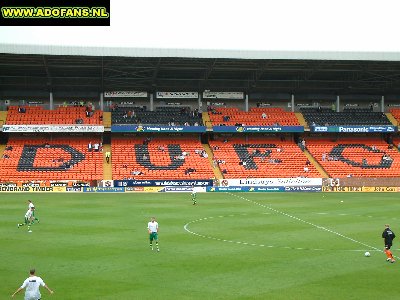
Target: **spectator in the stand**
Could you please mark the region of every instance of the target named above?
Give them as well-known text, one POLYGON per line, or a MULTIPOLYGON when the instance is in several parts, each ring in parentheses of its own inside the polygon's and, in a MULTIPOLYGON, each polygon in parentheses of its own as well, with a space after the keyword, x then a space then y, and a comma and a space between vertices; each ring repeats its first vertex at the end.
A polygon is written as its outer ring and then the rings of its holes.
POLYGON ((227 169, 223 169, 222 172, 223 174, 227 174, 227 172, 228 174, 227 169))
POLYGON ((88 150, 90 153, 93 149, 93 146, 91 142, 91 140, 88 145, 88 150))
POLYGON ((267 117, 266 113, 264 111, 261 116, 263 118, 261 119, 266 119, 267 117))
POLYGON ((143 173, 143 172, 135 168, 131 173, 133 175, 142 175, 143 173))
POLYGON ((13 147, 12 146, 8 146, 4 149, 8 151, 14 150, 13 149, 13 147))
POLYGON ((327 155, 327 153, 323 153, 322 156, 322 161, 326 161, 327 155))
POLYGON ((110 105, 110 109, 113 113, 118 107, 119 106, 115 103, 114 103, 110 105))
POLYGON ((309 159, 307 159, 305 165, 306 163, 306 167, 307 166, 311 165, 311 163, 309 159))
POLYGON ((362 166, 367 166, 368 163, 366 158, 363 158, 362 161, 362 166))
POLYGON ((99 152, 100 148, 100 147, 99 143, 95 143, 94 146, 94 150, 95 152, 99 152))
POLYGON ((305 173, 309 172, 309 168, 306 166, 304 166, 304 172, 307 172, 305 173))
POLYGON ((194 126, 199 126, 199 124, 200 123, 196 122, 195 121, 194 126))
POLYGON ((24 107, 18 106, 18 112, 21 113, 26 113, 26 108, 24 107))

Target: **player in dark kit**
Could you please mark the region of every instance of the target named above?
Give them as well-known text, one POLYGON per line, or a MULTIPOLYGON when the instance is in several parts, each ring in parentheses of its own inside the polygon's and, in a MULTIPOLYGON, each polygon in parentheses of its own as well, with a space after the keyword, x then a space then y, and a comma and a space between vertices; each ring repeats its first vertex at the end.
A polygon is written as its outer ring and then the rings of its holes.
POLYGON ((393 263, 395 262, 392 252, 391 253, 390 249, 392 245, 392 242, 395 237, 395 236, 394 232, 390 229, 389 224, 387 224, 386 223, 385 228, 382 234, 382 238, 384 238, 385 248, 385 250, 384 251, 387 256, 387 261, 393 263))

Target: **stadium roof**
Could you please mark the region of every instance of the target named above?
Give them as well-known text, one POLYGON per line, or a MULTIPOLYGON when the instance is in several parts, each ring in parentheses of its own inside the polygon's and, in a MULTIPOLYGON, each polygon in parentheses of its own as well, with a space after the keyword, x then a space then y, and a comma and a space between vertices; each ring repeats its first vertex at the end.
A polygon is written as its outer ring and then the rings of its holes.
POLYGON ((218 91, 243 91, 247 92, 308 94, 312 93, 335 94, 373 94, 382 95, 389 94, 400 95, 400 52, 362 52, 270 51, 212 50, 176 49, 117 48, 107 47, 46 46, 1 44, 0 49, 0 90, 3 96, 12 91, 72 92, 79 93, 124 90, 155 91, 202 91, 207 89, 218 91))

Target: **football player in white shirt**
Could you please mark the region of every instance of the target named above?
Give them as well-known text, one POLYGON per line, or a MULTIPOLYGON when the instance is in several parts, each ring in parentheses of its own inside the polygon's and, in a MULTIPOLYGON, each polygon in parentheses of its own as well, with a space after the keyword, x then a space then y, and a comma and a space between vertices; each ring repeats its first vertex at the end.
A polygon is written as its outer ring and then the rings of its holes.
POLYGON ((39 220, 35 215, 35 207, 32 201, 30 200, 28 200, 28 205, 30 210, 31 209, 33 208, 33 216, 35 222, 36 220, 39 224, 40 221, 39 220))
POLYGON ((39 300, 41 299, 40 286, 44 287, 48 290, 50 294, 53 294, 53 292, 44 282, 40 277, 36 276, 35 275, 35 269, 31 269, 33 270, 30 270, 30 276, 23 282, 22 286, 17 289, 12 295, 13 298, 17 293, 18 293, 25 288, 25 295, 24 299, 27 300, 39 300))
POLYGON ((147 227, 149 235, 150 243, 150 247, 152 251, 153 249, 153 239, 155 242, 158 253, 160 250, 159 251, 158 238, 158 224, 154 217, 152 217, 150 222, 148 222, 148 226, 147 227))
POLYGON ((33 232, 30 229, 30 228, 33 223, 34 218, 33 215, 33 208, 30 209, 29 208, 25 215, 24 222, 25 223, 21 223, 17 224, 18 229, 21 226, 27 225, 28 227, 28 232, 33 232))
POLYGON ((197 196, 195 188, 193 188, 192 191, 191 195, 193 203, 193 205, 196 205, 197 202, 196 197, 197 196))

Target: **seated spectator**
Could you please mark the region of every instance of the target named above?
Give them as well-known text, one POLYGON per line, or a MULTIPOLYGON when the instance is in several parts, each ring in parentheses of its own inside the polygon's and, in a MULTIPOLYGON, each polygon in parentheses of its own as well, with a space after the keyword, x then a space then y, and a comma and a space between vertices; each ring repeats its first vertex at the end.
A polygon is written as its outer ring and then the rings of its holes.
POLYGON ((184 175, 190 175, 188 174, 192 173, 196 171, 196 169, 189 167, 190 168, 186 168, 184 173, 186 174, 184 175))
POLYGON ((26 108, 24 107, 18 106, 18 112, 21 113, 26 113, 26 108))
POLYGON ((306 165, 304 168, 304 172, 307 172, 305 173, 309 172, 309 169, 306 165))
POLYGON ((222 172, 223 174, 227 174, 227 172, 228 174, 227 169, 223 169, 222 172))
POLYGON ((91 142, 89 142, 88 147, 88 151, 91 152, 93 150, 93 146, 91 142))
POLYGON ((327 153, 323 153, 322 156, 322 161, 326 161, 327 155, 327 153))
POLYGON ((10 158, 9 155, 5 154, 3 154, 2 158, 5 159, 9 159, 10 158))
POLYGON ((135 168, 131 173, 131 175, 142 175, 143 173, 143 172, 135 168))
POLYGON ((99 143, 95 143, 94 146, 94 150, 95 152, 99 152, 100 148, 100 147, 99 143))
POLYGON ((261 116, 263 118, 261 119, 266 119, 267 117, 266 113, 264 111, 261 116))
POLYGON ((14 148, 11 146, 7 146, 5 149, 5 150, 10 151, 14 148))

